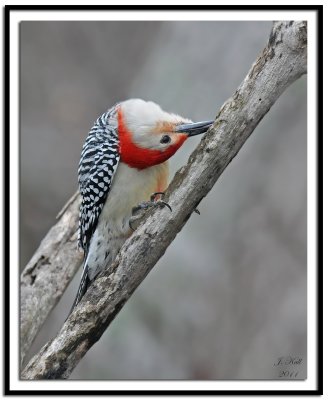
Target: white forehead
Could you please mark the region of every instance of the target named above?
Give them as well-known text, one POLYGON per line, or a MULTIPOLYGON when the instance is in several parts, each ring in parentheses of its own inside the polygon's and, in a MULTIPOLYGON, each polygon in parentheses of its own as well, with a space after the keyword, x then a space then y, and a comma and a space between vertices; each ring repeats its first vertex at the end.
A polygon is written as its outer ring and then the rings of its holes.
POLYGON ((165 121, 175 123, 182 123, 191 122, 191 121, 180 116, 175 114, 168 113, 162 110, 160 106, 155 103, 151 101, 146 101, 139 99, 131 99, 121 103, 121 107, 123 112, 123 116, 125 121, 130 129, 135 130, 145 128, 145 129, 153 127, 160 121, 165 121))

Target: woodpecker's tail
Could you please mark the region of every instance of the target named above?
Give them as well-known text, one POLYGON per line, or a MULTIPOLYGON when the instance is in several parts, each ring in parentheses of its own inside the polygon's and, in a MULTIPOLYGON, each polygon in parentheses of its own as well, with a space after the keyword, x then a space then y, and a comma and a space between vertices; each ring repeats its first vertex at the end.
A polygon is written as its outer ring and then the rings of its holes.
POLYGON ((83 268, 83 270, 79 286, 78 291, 71 309, 69 315, 71 314, 73 310, 77 305, 80 301, 86 292, 88 287, 89 286, 91 281, 90 280, 88 274, 88 266, 86 262, 85 261, 83 268))

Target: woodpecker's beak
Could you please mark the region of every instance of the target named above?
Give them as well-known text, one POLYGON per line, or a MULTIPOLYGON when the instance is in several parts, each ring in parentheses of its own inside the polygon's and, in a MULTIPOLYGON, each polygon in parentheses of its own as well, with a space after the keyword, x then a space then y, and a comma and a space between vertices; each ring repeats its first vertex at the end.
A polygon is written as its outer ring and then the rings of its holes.
POLYGON ((176 132, 180 133, 184 133, 188 135, 188 137, 194 136, 200 134, 205 133, 213 123, 215 121, 203 121, 203 122, 184 124, 178 125, 175 130, 176 132))

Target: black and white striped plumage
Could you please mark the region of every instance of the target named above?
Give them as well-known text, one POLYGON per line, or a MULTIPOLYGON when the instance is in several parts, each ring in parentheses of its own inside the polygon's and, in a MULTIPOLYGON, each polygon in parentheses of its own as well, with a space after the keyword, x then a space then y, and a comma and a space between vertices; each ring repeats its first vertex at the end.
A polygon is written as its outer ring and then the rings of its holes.
POLYGON ((83 146, 78 171, 78 179, 81 196, 81 200, 79 216, 79 224, 78 245, 84 250, 84 264, 83 271, 79 287, 72 309, 77 305, 85 293, 90 282, 89 271, 89 267, 86 261, 88 255, 91 239, 96 229, 99 217, 111 188, 112 181, 120 159, 119 152, 119 142, 117 128, 117 110, 118 104, 100 116, 96 121, 89 133, 83 146))
POLYGON ((119 142, 117 130, 117 117, 116 119, 117 106, 115 106, 99 117, 90 131, 82 150, 78 173, 79 186, 82 199, 80 207, 79 222, 79 235, 78 242, 80 247, 87 253, 92 235, 97 225, 98 219, 110 190, 113 177, 117 168, 119 160, 119 142))

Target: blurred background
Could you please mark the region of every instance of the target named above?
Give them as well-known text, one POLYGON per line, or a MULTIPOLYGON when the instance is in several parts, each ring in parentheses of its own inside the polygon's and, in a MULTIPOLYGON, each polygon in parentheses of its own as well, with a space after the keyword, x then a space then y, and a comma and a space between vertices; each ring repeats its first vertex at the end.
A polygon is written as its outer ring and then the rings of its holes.
MULTIPOLYGON (((266 116, 199 207, 201 215, 193 216, 102 337, 87 354, 71 375, 71 379, 278 379, 280 368, 274 366, 279 357, 295 356, 303 359, 297 379, 306 378, 306 129, 306 77, 302 77, 285 92, 266 116)), ((20 268, 24 267, 48 230, 55 222, 55 216, 77 188, 77 168, 82 146, 90 128, 97 117, 118 101, 134 97, 155 101, 166 111, 174 112, 197 121, 214 118, 223 102, 232 95, 267 42, 272 22, 105 22, 22 22, 20 26, 21 185, 20 268)), ((48 319, 30 351, 30 357, 59 330, 66 317, 75 296, 80 276, 80 270, 60 302, 48 319)), ((200 139, 193 138, 171 159, 172 173, 185 163, 200 139)))

